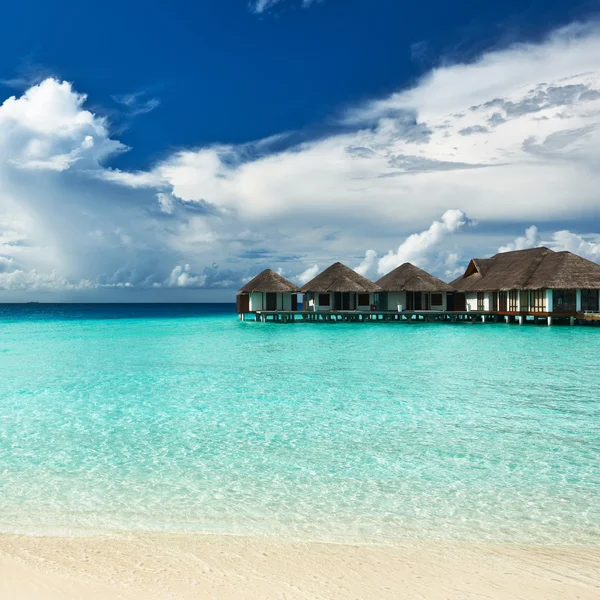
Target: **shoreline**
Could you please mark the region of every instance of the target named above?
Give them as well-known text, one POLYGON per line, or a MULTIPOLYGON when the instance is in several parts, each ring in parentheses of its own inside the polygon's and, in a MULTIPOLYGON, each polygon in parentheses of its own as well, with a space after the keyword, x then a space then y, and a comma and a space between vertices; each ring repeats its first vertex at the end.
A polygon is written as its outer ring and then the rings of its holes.
POLYGON ((21 600, 87 599, 92 600, 183 599, 283 598, 287 600, 365 598, 381 599, 412 598, 468 599, 477 598, 545 600, 571 597, 585 600, 600 597, 600 575, 596 572, 600 559, 600 546, 534 546, 482 543, 414 543, 403 540, 397 545, 351 545, 340 543, 300 542, 271 538, 207 534, 148 534, 77 537, 53 537, 0 534, 0 597, 21 600))

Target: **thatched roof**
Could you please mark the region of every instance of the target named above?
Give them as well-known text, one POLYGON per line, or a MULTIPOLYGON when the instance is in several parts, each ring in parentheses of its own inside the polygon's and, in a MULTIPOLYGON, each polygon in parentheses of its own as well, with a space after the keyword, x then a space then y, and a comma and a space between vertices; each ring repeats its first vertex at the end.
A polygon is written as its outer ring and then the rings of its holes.
POLYGON ((464 275, 449 284, 457 291, 533 290, 549 288, 558 289, 587 289, 600 288, 600 265, 567 251, 556 252, 544 247, 500 253, 488 259, 473 259, 469 264, 464 275))
POLYGON ((339 262, 336 262, 300 288, 302 292, 315 292, 319 293, 334 292, 348 292, 367 293, 380 291, 379 286, 357 273, 353 270, 339 262))
POLYGON ((416 292, 437 292, 452 291, 452 288, 446 283, 440 279, 415 266, 410 263, 404 263, 386 275, 381 278, 376 282, 383 291, 388 292, 399 292, 403 291, 416 292))
POLYGON ((242 287, 238 292, 238 294, 242 293, 261 292, 290 292, 295 293, 300 291, 297 286, 277 273, 270 269, 266 269, 242 287))
POLYGON ((484 275, 488 270, 493 263, 493 259, 487 258, 482 259, 480 258, 473 258, 472 261, 478 272, 484 275))
POLYGON ((535 271, 529 281, 527 287, 529 289, 552 288, 557 289, 571 289, 575 288, 588 289, 600 288, 600 265, 567 251, 554 252, 546 257, 535 271))

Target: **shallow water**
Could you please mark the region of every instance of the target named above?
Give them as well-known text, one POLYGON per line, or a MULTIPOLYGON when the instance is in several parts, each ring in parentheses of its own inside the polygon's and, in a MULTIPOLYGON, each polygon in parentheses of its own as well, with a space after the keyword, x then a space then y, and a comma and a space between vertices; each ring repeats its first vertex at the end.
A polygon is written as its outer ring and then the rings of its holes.
POLYGON ((597 544, 600 538, 600 328, 493 324, 267 324, 238 322, 232 305, 160 306, 28 306, 0 306, 0 531, 69 533, 134 529, 274 535, 343 541, 452 538, 505 542, 597 544))

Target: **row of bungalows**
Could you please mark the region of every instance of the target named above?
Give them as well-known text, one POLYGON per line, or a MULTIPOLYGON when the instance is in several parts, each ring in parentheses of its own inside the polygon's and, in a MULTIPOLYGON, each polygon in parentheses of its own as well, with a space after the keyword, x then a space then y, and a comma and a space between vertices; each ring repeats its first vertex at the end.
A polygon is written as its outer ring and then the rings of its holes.
POLYGON ((300 288, 272 270, 268 269, 259 274, 240 289, 237 296, 237 313, 242 314, 257 312, 294 311, 299 310, 298 295, 303 294, 302 309, 306 311, 363 311, 432 310, 443 311, 447 310, 452 289, 448 284, 419 268, 409 263, 401 265, 374 283, 338 261, 326 269, 300 288))
POLYGON ((263 271, 239 290, 237 298, 237 311, 240 315, 265 312, 326 311, 406 311, 469 312, 522 317, 531 316, 558 317, 580 317, 585 314, 600 316, 600 265, 567 251, 557 252, 544 247, 499 253, 489 258, 471 259, 463 275, 449 284, 410 263, 404 263, 374 283, 338 261, 300 287, 270 269, 263 271))

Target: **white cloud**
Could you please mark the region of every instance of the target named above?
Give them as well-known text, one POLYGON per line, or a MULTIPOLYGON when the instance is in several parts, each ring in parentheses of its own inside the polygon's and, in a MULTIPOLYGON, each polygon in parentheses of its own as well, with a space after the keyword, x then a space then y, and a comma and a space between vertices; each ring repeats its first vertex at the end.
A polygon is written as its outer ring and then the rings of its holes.
POLYGON ((162 193, 158 193, 157 198, 161 211, 166 214, 173 214, 175 209, 175 203, 173 198, 170 194, 162 193))
POLYGON ((521 222, 544 215, 546 219, 579 218, 598 212, 597 190, 600 180, 595 164, 600 142, 600 70, 600 35, 595 29, 569 29, 559 32, 540 45, 522 45, 486 55, 472 64, 448 66, 434 71, 413 88, 355 109, 345 118, 348 130, 272 153, 266 143, 254 157, 245 147, 219 146, 177 152, 146 173, 108 173, 107 178, 134 186, 162 185, 186 203, 204 202, 246 221, 276 223, 301 220, 336 226, 342 210, 348 234, 357 232, 365 225, 365 205, 369 207, 366 220, 371 228, 423 226, 450 206, 459 206, 476 220, 521 222))
POLYGON ((544 241, 541 237, 537 226, 533 225, 526 229, 525 234, 516 238, 514 241, 499 248, 497 252, 504 252, 531 248, 545 246, 555 251, 568 251, 579 255, 592 261, 600 263, 600 234, 580 234, 574 233, 568 230, 561 230, 551 233, 549 239, 544 241))
POLYGON ((159 98, 153 97, 148 98, 146 91, 141 91, 133 93, 118 95, 112 95, 113 100, 125 108, 129 117, 132 117, 148 113, 159 107, 161 103, 159 98))
POLYGON ((178 247, 184 237, 177 231, 167 228, 151 214, 151 207, 157 201, 153 192, 147 193, 106 182, 108 172, 101 163, 126 147, 110 138, 107 121, 84 108, 85 95, 76 93, 71 84, 48 79, 26 91, 22 96, 9 98, 0 105, 0 254, 3 258, 1 287, 5 290, 57 291, 62 290, 90 290, 106 287, 144 286, 165 278, 169 264, 181 259, 178 247))
POLYGON ((167 184, 158 172, 145 172, 141 171, 133 172, 122 171, 118 169, 112 169, 108 168, 91 174, 101 179, 110 182, 133 188, 158 188, 167 184))
POLYGON ((600 263, 600 235, 596 234, 592 234, 585 237, 567 230, 562 230, 553 233, 552 240, 548 245, 555 251, 566 250, 572 252, 590 260, 600 263))
MULTIPOLYGON (((287 0, 255 0, 251 3, 251 7, 254 13, 260 14, 265 12, 272 8, 276 5, 284 2, 287 0)), ((322 1, 323 0, 301 0, 302 7, 306 8, 310 6, 315 3, 322 1)))
POLYGON ((254 12, 258 13, 262 13, 273 6, 282 0, 258 0, 254 5, 253 3, 253 8, 254 12))
POLYGON ((191 287, 195 288, 202 287, 206 281, 206 277, 202 275, 194 274, 189 264, 175 266, 165 284, 170 287, 191 287))
POLYGON ((376 250, 370 249, 365 252, 365 256, 362 261, 354 270, 363 276, 368 278, 374 276, 377 264, 378 257, 376 250))
MULTIPOLYGON (((575 23, 557 30, 540 43, 518 43, 504 49, 483 54, 479 59, 468 64, 458 64, 440 67, 431 71, 413 89, 399 92, 348 112, 348 120, 352 122, 372 120, 404 110, 418 110, 420 118, 427 121, 439 115, 455 116, 474 106, 480 106, 499 98, 514 102, 535 92, 550 87, 578 82, 597 82, 598 62, 598 23, 592 22, 587 24, 575 23)), ((552 108, 554 104, 547 102, 547 107, 552 108)))
POLYGON ((48 79, 30 88, 20 97, 9 97, 0 107, 0 155, 18 167, 64 171, 77 162, 88 168, 97 167, 98 163, 112 154, 123 151, 127 148, 119 142, 110 139, 105 119, 94 115, 82 108, 87 96, 74 92, 70 83, 58 81, 54 79, 48 79))
POLYGON ((48 274, 39 273, 34 270, 26 272, 18 269, 8 272, 0 272, 0 290, 19 291, 53 291, 76 290, 88 290, 95 287, 90 281, 82 280, 75 282, 60 276, 55 272, 48 274))
POLYGON ((319 265, 315 264, 304 271, 294 278, 299 282, 300 286, 305 284, 311 280, 318 274, 319 270, 319 265))
MULTIPOLYGON (((572 231, 549 234, 552 244, 595 257, 597 238, 579 233, 598 227, 600 175, 596 165, 600 146, 600 30, 593 25, 567 27, 538 44, 522 44, 490 53, 467 65, 447 65, 434 70, 411 88, 356 107, 345 115, 342 129, 293 145, 294 136, 281 135, 251 143, 182 149, 139 171, 111 169, 110 158, 127 148, 111 136, 107 119, 86 109, 86 98, 69 83, 48 78, 0 105, 0 273, 35 289, 36 274, 68 287, 88 280, 94 286, 164 288, 203 287, 235 286, 252 271, 277 264, 307 280, 319 271, 307 265, 356 260, 357 249, 371 249, 357 268, 372 277, 408 260, 448 278, 458 269, 465 252, 457 250, 449 236, 464 229, 465 215, 486 225, 487 232, 500 224, 514 236, 535 220, 540 230, 568 216, 572 231)), ((489 253, 490 243, 481 241, 469 248, 474 254, 489 253)), ((530 233, 510 245, 532 244, 530 233)), ((126 107, 144 99, 121 98, 126 107)))
POLYGON ((380 259, 377 270, 380 275, 384 275, 403 263, 408 262, 420 267, 426 267, 433 254, 437 251, 440 244, 448 235, 456 233, 470 222, 464 211, 456 209, 449 209, 444 213, 439 221, 434 221, 428 229, 420 233, 410 235, 398 248, 395 252, 391 251, 380 259))
POLYGON ((459 254, 455 252, 448 252, 445 258, 444 263, 444 275, 448 280, 452 280, 459 276, 463 274, 465 270, 465 265, 461 264, 461 259, 459 254))
POLYGON ((504 252, 527 249, 537 247, 541 245, 541 242, 539 236, 538 229, 534 224, 526 229, 525 234, 516 238, 513 242, 498 248, 498 252, 504 252))
POLYGON ((355 269, 359 274, 374 280, 383 275, 388 273, 401 264, 409 262, 419 267, 437 271, 447 278, 453 278, 465 270, 460 263, 459 253, 445 249, 443 244, 447 237, 458 232, 471 222, 462 210, 450 209, 444 213, 439 221, 434 221, 428 229, 422 232, 409 235, 400 245, 396 251, 390 251, 381 258, 374 249, 367 250, 362 261, 355 269))

